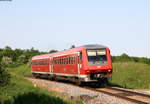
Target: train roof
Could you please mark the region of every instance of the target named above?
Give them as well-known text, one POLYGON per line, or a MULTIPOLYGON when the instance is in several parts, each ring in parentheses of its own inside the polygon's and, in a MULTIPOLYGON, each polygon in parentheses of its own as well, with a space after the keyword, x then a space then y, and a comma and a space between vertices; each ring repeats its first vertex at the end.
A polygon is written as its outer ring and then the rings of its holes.
POLYGON ((54 53, 48 54, 39 55, 32 57, 32 60, 34 60, 46 58, 54 57, 55 55, 55 57, 61 55, 63 55, 71 53, 80 51, 84 48, 89 49, 104 48, 108 48, 107 47, 102 45, 96 44, 87 44, 89 45, 85 45, 77 47, 71 49, 58 52, 54 53))
POLYGON ((91 48, 108 48, 106 46, 97 44, 87 44, 89 45, 84 45, 80 47, 91 48))

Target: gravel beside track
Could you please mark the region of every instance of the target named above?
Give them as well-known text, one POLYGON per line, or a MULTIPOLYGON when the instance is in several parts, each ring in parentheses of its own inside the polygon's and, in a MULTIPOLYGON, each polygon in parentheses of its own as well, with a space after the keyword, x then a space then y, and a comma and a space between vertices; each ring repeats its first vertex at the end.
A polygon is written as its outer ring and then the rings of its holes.
POLYGON ((135 104, 130 102, 129 102, 125 100, 115 97, 104 94, 99 92, 93 91, 83 88, 76 86, 70 84, 64 83, 53 81, 41 79, 30 78, 26 78, 31 81, 32 81, 32 82, 35 86, 44 87, 48 89, 49 90, 54 91, 62 95, 63 96, 65 96, 72 99, 73 100, 77 100, 77 101, 81 100, 85 103, 83 104, 135 104))

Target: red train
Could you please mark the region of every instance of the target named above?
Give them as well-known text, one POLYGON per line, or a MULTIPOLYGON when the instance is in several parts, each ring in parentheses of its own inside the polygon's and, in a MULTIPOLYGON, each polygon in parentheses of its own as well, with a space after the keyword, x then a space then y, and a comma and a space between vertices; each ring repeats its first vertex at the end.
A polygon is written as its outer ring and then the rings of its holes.
POLYGON ((101 83, 110 79, 111 79, 112 73, 112 63, 111 58, 110 51, 108 47, 96 44, 92 44, 90 45, 86 45, 75 48, 74 48, 60 52, 53 53, 51 54, 46 54, 32 57, 32 73, 34 77, 45 77, 55 79, 65 79, 73 81, 79 84, 80 84, 83 82, 96 82, 101 83))

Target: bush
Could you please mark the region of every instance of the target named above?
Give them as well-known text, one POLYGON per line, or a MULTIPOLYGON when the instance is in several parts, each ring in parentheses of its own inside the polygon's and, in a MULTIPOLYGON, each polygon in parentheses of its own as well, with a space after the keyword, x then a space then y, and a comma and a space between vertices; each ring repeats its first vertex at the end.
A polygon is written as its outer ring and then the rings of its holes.
POLYGON ((2 58, 1 65, 5 67, 6 67, 12 64, 13 62, 11 58, 6 56, 3 56, 2 58))
POLYGON ((8 83, 9 85, 10 79, 10 75, 5 69, 0 66, 0 87, 3 86, 7 85, 8 83))

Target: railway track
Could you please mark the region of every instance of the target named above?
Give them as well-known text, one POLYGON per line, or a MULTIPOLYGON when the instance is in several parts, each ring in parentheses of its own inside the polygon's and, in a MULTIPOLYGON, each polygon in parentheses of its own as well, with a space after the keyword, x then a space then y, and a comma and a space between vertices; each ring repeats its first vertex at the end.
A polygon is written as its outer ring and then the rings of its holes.
POLYGON ((124 99, 133 103, 140 104, 150 104, 150 95, 145 94, 133 91, 130 91, 128 90, 115 87, 108 87, 104 88, 85 88, 87 89, 99 92, 113 96, 123 99, 124 99))
MULTIPOLYGON (((150 104, 150 94, 148 95, 149 94, 145 94, 138 92, 133 91, 120 88, 114 87, 97 88, 88 87, 86 86, 84 86, 80 88, 83 88, 94 91, 103 93, 108 95, 117 97, 131 102, 137 104, 150 104)), ((81 87, 70 83, 66 83, 73 86, 79 87, 81 87)), ((65 84, 62 82, 58 82, 56 83, 61 83, 65 84)), ((34 79, 36 78, 31 78, 30 76, 30 79, 34 79)))

